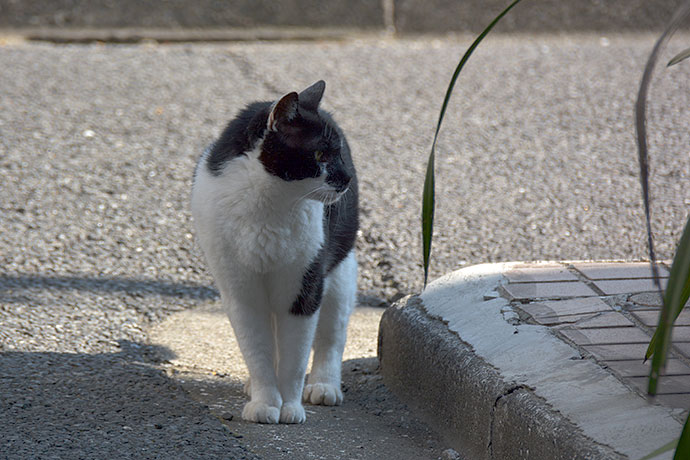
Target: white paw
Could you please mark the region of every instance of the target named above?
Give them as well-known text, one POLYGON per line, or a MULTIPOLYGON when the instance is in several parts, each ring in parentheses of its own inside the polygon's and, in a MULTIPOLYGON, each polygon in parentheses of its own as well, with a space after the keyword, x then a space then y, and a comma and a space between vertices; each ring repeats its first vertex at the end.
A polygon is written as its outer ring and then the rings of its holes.
POLYGON ((324 405, 328 406, 341 405, 343 401, 343 394, 339 386, 326 383, 315 383, 313 384, 307 384, 304 389, 303 396, 303 401, 316 405, 324 405))
POLYGON ((248 377, 245 382, 244 385, 243 391, 245 394, 247 396, 251 398, 251 378, 248 377))
POLYGON ((274 424, 278 423, 281 417, 281 410, 277 407, 271 406, 265 403, 257 401, 251 401, 244 406, 242 414, 242 419, 252 422, 259 423, 274 424))
POLYGON ((306 419, 306 414, 304 409, 300 402, 293 402, 289 403, 284 403, 280 411, 280 423, 291 424, 303 423, 306 419))

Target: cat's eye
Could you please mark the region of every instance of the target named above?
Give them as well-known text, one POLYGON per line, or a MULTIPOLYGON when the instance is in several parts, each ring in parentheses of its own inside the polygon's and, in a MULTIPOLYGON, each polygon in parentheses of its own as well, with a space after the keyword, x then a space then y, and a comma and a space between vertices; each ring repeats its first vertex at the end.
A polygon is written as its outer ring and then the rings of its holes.
POLYGON ((316 150, 314 153, 315 160, 318 162, 321 162, 323 156, 323 152, 319 150, 316 150))

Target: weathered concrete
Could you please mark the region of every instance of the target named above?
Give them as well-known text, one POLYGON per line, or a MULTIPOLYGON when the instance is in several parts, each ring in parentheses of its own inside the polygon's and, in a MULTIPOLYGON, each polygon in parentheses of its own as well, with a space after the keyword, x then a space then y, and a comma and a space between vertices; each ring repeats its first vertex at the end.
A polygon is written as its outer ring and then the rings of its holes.
POLYGON ((322 1, 314 0, 283 0, 279 2, 268 0, 236 0, 228 1, 206 0, 126 0, 122 1, 102 0, 89 1, 69 0, 48 0, 26 1, 0 0, 0 27, 43 27, 99 28, 139 27, 198 28, 282 26, 287 27, 356 27, 362 29, 383 26, 383 3, 375 0, 322 1))
MULTIPOLYGON (((677 437, 681 429, 682 401, 666 399, 661 406, 649 401, 623 381, 595 356, 554 334, 556 329, 523 321, 517 308, 499 295, 508 281, 506 274, 513 271, 518 264, 487 264, 456 271, 433 282, 418 296, 408 298, 386 311, 381 323, 379 352, 385 381, 407 401, 426 414, 431 424, 441 430, 454 447, 479 458, 563 459, 568 458, 637 458, 677 437)), ((581 320, 584 333, 593 334, 592 329, 624 344, 641 332, 632 325, 621 328, 604 312, 597 312, 581 320), (600 325, 592 324, 593 318, 599 317, 600 325)), ((577 278, 564 283, 573 288, 553 297, 582 298, 575 286, 582 282, 577 278)), ((614 265, 624 277, 626 272, 624 264, 614 265)), ((530 304, 532 299, 520 299, 517 305, 530 304)), ((636 279, 637 284, 645 288, 645 279, 636 279)), ((579 326, 575 325, 558 331, 567 332, 579 326)), ((564 284, 560 281, 547 281, 543 284, 564 284)))
MULTIPOLYGON (((674 0, 631 2, 627 0, 608 0, 604 1, 590 0, 567 1, 553 0, 523 1, 507 14, 496 27, 495 31, 513 31, 545 32, 582 31, 596 32, 658 30, 669 20, 674 10, 684 0, 674 0)), ((492 19, 511 3, 507 0, 395 0, 395 29, 403 33, 455 32, 460 31, 479 33, 492 19)))
MULTIPOLYGON (((351 35, 353 31, 403 35, 423 33, 478 33, 508 4, 508 0, 367 0, 343 1, 290 0, 277 2, 265 0, 200 1, 176 0, 152 1, 129 0, 119 1, 38 0, 28 1, 0 0, 0 27, 34 39, 59 40, 89 40, 134 41, 140 39, 173 40, 215 40, 341 37, 351 35)), ((631 2, 624 0, 582 1, 541 0, 537 2, 524 2, 502 20, 495 30, 506 32, 610 32, 660 30, 682 0, 649 0, 642 2, 631 2)))
POLYGON ((568 421, 549 408, 548 404, 527 388, 504 378, 497 369, 478 355, 440 320, 430 317, 417 297, 409 297, 388 309, 382 318, 379 336, 379 356, 384 382, 425 418, 444 438, 451 446, 471 459, 569 459, 573 458, 606 459, 620 458, 612 450, 589 439, 568 421))

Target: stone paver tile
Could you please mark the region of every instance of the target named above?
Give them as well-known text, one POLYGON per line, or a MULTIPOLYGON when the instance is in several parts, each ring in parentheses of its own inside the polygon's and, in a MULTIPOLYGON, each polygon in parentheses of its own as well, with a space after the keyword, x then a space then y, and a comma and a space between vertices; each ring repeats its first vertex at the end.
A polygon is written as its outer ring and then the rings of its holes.
POLYGON ((579 328, 603 328, 629 326, 635 326, 635 324, 619 312, 613 311, 609 312, 602 312, 588 319, 584 319, 577 322, 576 326, 579 328))
POLYGON ((585 320, 591 319, 595 317, 598 313, 586 313, 584 314, 580 314, 557 316, 533 316, 534 321, 542 325, 547 326, 572 325, 579 322, 585 320))
MULTIPOLYGON (((683 375, 679 376, 665 376, 659 379, 659 383, 657 389, 657 395, 668 394, 673 394, 686 393, 690 394, 690 375, 683 375)), ((631 377, 624 380, 629 382, 646 394, 647 393, 648 377, 631 377)))
POLYGON ((655 310, 631 310, 630 313, 643 324, 648 327, 656 327, 659 317, 659 309, 655 310))
MULTIPOLYGON (((597 280, 593 282, 604 294, 609 295, 654 291, 657 289, 652 279, 626 279, 622 280, 597 280)), ((661 281, 662 287, 665 287, 667 283, 667 279, 662 279, 661 281)))
MULTIPOLYGON (((617 279, 644 278, 652 278, 652 273, 649 263, 575 263, 573 265, 577 270, 588 278, 594 280, 617 279)), ((670 272, 660 265, 658 268, 660 277, 668 277, 670 272)))
POLYGON ((651 338, 641 330, 635 327, 613 327, 609 328, 582 329, 578 328, 568 328, 560 329, 560 333, 578 345, 623 344, 635 344, 637 343, 648 344, 651 338))
POLYGON ((690 358, 690 343, 686 342, 679 342, 675 340, 675 333, 674 335, 672 345, 675 349, 679 351, 684 357, 689 358, 690 358))
POLYGON ((612 311, 612 308, 597 297, 585 297, 565 300, 551 301, 541 301, 519 306, 520 308, 530 314, 536 319, 550 317, 560 317, 578 315, 608 311, 612 311))
POLYGON ((647 348, 647 343, 637 343, 635 344, 619 344, 597 345, 586 345, 582 347, 600 360, 606 361, 625 360, 638 360, 642 361, 645 355, 647 348))
POLYGON ((631 303, 632 301, 636 306, 643 307, 660 308, 662 305, 661 295, 657 292, 648 292, 632 295, 629 299, 631 303))
MULTIPOLYGON (((655 328, 657 326, 659 318, 659 310, 632 310, 631 313, 646 326, 655 328)), ((683 310, 677 318, 675 322, 675 327, 690 326, 690 310, 683 310)))
POLYGON ((690 326, 685 326, 677 325, 673 328, 672 335, 672 339, 673 343, 684 342, 690 342, 690 326))
POLYGON ((576 281, 579 279, 565 267, 559 264, 537 264, 533 265, 519 265, 504 273, 510 282, 539 282, 562 281, 576 281))
POLYGON ((686 393, 684 394, 678 394, 658 395, 649 400, 654 404, 659 404, 667 407, 687 410, 690 409, 690 394, 686 393))
POLYGON ((594 296, 598 295, 584 283, 579 281, 575 282, 554 282, 532 283, 518 283, 505 285, 501 287, 511 300, 522 300, 542 298, 567 298, 583 296, 594 296))
MULTIPOLYGON (((648 377, 651 366, 651 359, 644 362, 640 359, 633 359, 635 360, 621 361, 610 361, 603 363, 606 365, 612 370, 622 377, 648 377)), ((690 367, 678 359, 672 358, 667 361, 666 369, 663 375, 671 376, 672 375, 690 375, 690 367)))

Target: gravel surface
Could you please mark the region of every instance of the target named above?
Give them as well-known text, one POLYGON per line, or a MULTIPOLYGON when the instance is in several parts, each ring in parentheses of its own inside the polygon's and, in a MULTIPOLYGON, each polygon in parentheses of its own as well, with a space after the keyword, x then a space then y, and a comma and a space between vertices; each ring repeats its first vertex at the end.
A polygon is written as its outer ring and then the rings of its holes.
MULTIPOLYGON (((61 391, 34 391, 22 386, 34 369, 45 369, 45 389, 73 369, 84 369, 81 385, 91 401, 134 397, 125 382, 142 380, 140 404, 150 409, 184 397, 161 372, 134 362, 155 363, 164 353, 147 349, 147 329, 172 313, 217 297, 194 241, 188 204, 192 173, 197 156, 244 103, 302 88, 321 78, 328 82, 323 106, 332 111, 349 138, 361 181, 360 293, 368 303, 386 302, 421 289, 420 200, 428 149, 449 75, 470 41, 469 37, 438 40, 370 40, 337 42, 164 45, 61 45, 0 42, 0 275, 0 420, 14 419, 16 430, 0 432, 0 445, 50 452, 63 437, 57 427, 74 426, 82 417, 76 412, 44 410, 21 412, 14 402, 34 393, 51 405, 63 400, 61 391)), ((654 36, 521 36, 493 36, 478 50, 461 77, 440 138, 437 160, 437 220, 431 279, 466 264, 513 260, 574 259, 641 259, 646 253, 631 112, 644 61, 654 42, 654 36)), ((653 172, 654 222, 661 257, 670 257, 690 205, 688 142, 690 87, 686 63, 658 71, 651 93, 649 123, 653 172)), ((180 407, 196 407, 200 423, 214 421, 193 400, 184 400, 180 407)), ((690 35, 675 39, 667 56, 688 46, 690 35)), ((91 429, 108 432, 109 420, 95 416, 91 429)), ((89 452, 84 439, 63 448, 89 452)), ((212 438, 221 425, 208 425, 212 438)))

